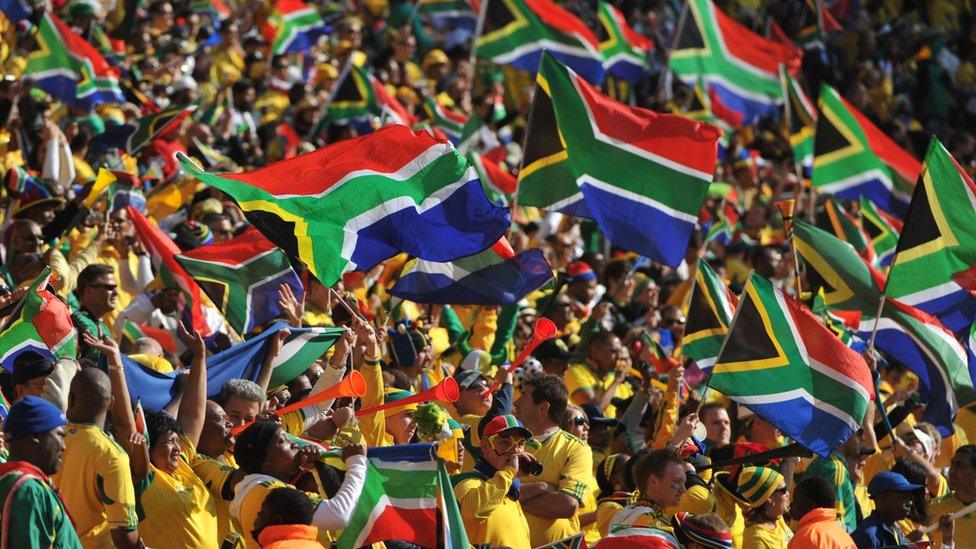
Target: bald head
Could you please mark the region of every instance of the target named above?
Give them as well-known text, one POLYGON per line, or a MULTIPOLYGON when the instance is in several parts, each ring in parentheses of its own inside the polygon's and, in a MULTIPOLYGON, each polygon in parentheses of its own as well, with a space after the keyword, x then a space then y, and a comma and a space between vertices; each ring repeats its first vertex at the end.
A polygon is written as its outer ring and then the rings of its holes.
POLYGON ((164 356, 164 352, 160 344, 155 339, 148 337, 142 337, 135 340, 133 344, 133 350, 131 354, 144 354, 149 356, 162 357, 164 356))
POLYGON ((93 366, 81 370, 73 378, 68 396, 67 418, 73 422, 104 422, 104 416, 112 404, 111 383, 108 375, 93 366))

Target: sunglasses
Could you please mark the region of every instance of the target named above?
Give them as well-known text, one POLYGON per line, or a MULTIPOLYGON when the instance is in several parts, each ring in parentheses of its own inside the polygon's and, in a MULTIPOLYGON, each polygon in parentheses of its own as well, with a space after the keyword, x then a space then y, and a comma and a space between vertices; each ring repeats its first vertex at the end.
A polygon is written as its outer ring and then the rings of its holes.
POLYGON ((662 323, 666 326, 677 325, 681 325, 685 324, 685 319, 683 318, 673 318, 671 319, 664 319, 662 323))
POLYGON ((788 492, 788 488, 784 486, 784 487, 774 490, 773 494, 784 494, 788 492))
POLYGON ((493 435, 487 439, 488 441, 496 452, 500 455, 508 454, 514 451, 521 451, 525 449, 526 439, 522 438, 513 439, 507 436, 503 437, 500 435, 493 435))
POLYGON ((573 425, 580 426, 589 425, 587 418, 583 417, 575 417, 572 421, 573 425))
POLYGON ((87 287, 98 289, 103 289, 114 292, 119 287, 115 284, 92 284, 87 287))
POLYGON ((477 392, 481 393, 485 392, 488 388, 487 384, 483 382, 476 382, 462 389, 477 390, 477 392))

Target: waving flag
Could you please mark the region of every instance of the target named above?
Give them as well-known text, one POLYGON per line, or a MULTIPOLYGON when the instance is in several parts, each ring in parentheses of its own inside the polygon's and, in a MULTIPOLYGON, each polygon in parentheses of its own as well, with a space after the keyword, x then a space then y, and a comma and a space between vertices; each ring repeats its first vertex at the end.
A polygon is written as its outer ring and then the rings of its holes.
POLYGON ((387 123, 411 126, 417 121, 399 101, 388 93, 384 85, 377 80, 365 69, 349 63, 340 75, 331 101, 324 116, 316 125, 312 132, 313 136, 320 136, 331 123, 350 123, 361 134, 372 133, 375 124, 380 125, 387 123))
POLYGON ((862 196, 860 202, 860 209, 862 226, 871 239, 871 243, 876 253, 877 267, 888 267, 891 263, 903 225, 901 221, 880 209, 867 197, 862 196))
POLYGON ((599 1, 597 13, 600 24, 599 47, 604 60, 604 66, 608 72, 619 78, 632 82, 638 82, 646 80, 649 76, 650 70, 649 54, 654 48, 654 43, 646 37, 638 33, 628 25, 622 12, 607 1, 599 1))
POLYGON ((349 549, 387 540, 395 539, 426 547, 438 547, 461 549, 469 546, 452 488, 443 463, 436 458, 434 445, 429 443, 403 445, 368 449, 368 468, 362 494, 350 521, 336 542, 339 549, 349 549))
POLYGON ((817 121, 819 116, 814 105, 803 90, 798 81, 789 74, 782 66, 780 72, 786 92, 786 125, 788 136, 794 155, 794 161, 803 168, 804 177, 810 177, 812 173, 814 150, 814 137, 817 121))
POLYGON ((503 168, 494 160, 487 155, 482 155, 472 151, 465 155, 467 160, 475 169, 483 184, 486 193, 496 204, 507 204, 510 196, 515 193, 517 186, 517 178, 503 168))
POLYGON ((519 203, 593 218, 613 244, 675 267, 681 262, 711 180, 716 162, 716 142, 722 132, 717 128, 676 115, 662 114, 621 104, 611 100, 549 55, 544 55, 537 79, 523 167, 519 175, 519 203))
POLYGON ((56 358, 75 358, 77 351, 77 333, 73 325, 70 312, 67 305, 46 288, 52 273, 50 267, 46 267, 29 287, 17 311, 7 319, 7 324, 0 332, 0 364, 11 373, 13 361, 22 351, 30 350, 56 358))
POLYGON ((820 192, 836 195, 853 200, 858 200, 864 195, 881 207, 901 217, 905 214, 914 184, 921 172, 921 164, 896 144, 829 86, 823 85, 821 91, 819 101, 820 110, 814 143, 814 156, 812 182, 820 192))
POLYGON ((315 44, 318 38, 329 30, 315 7, 311 6, 300 0, 274 0, 272 13, 268 20, 274 30, 274 35, 272 43, 272 55, 279 55, 291 52, 305 52, 310 50, 315 44))
POLYGON ((775 113, 784 100, 779 74, 779 67, 784 64, 791 74, 796 74, 800 65, 800 57, 794 47, 763 38, 726 15, 709 0, 688 0, 682 19, 683 23, 676 31, 677 43, 669 58, 670 68, 691 87, 700 78, 714 91, 723 104, 740 115, 743 124, 751 124, 764 115, 775 113))
POLYGON ((468 121, 468 117, 462 113, 453 110, 441 104, 434 98, 427 97, 424 103, 424 110, 428 121, 432 128, 439 130, 455 145, 459 143, 465 127, 468 121))
MULTIPOLYGON (((938 427, 945 434, 952 433, 952 420, 958 409, 976 400, 973 378, 965 350, 947 329, 933 317, 888 297, 877 323, 876 347, 903 364, 919 378, 921 385, 920 393, 928 402, 922 419, 938 427)), ((797 252, 806 265, 807 276, 814 294, 823 290, 824 305, 836 312, 860 311, 862 315, 858 329, 858 336, 869 341, 881 295, 879 284, 882 280, 880 273, 871 269, 849 244, 797 218, 794 222, 794 240, 797 252)))
POLYGON ((863 358, 845 345, 797 300, 774 288, 770 282, 759 275, 752 274, 744 290, 725 345, 712 370, 708 384, 777 427, 786 435, 824 457, 849 439, 859 428, 874 395, 871 373, 863 358))
POLYGON ((551 0, 484 0, 483 28, 475 43, 477 56, 504 65, 509 65, 526 72, 535 73, 539 67, 541 54, 547 51, 590 81, 596 83, 602 82, 604 75, 603 61, 596 36, 581 20, 551 0))
POLYGON ((858 253, 864 260, 873 265, 876 258, 870 237, 862 228, 859 220, 849 213, 836 198, 830 197, 824 204, 823 211, 817 214, 817 225, 821 228, 830 232, 840 239, 851 244, 858 253))
POLYGON ((7 189, 13 197, 18 198, 23 202, 31 202, 35 200, 53 197, 52 194, 38 172, 34 170, 20 166, 14 166, 7 173, 7 189))
POLYGON ((307 370, 316 360, 320 359, 345 332, 345 328, 297 328, 285 326, 289 329, 290 334, 283 344, 273 366, 274 370, 269 383, 269 387, 275 387, 286 384, 307 370))
POLYGON ((684 336, 682 340, 681 353, 695 362, 698 367, 706 371, 710 370, 714 364, 729 328, 739 298, 726 287, 724 282, 703 258, 699 263, 695 276, 695 285, 689 305, 684 336))
POLYGON ((490 248, 477 254, 445 263, 438 263, 420 260, 407 267, 389 293, 400 298, 419 303, 489 305, 509 305, 517 302, 552 279, 552 269, 542 252, 534 248, 515 254, 506 239, 502 238, 490 248))
POLYGON ((118 74, 97 50, 74 31, 53 13, 47 13, 41 18, 36 35, 37 49, 29 55, 24 75, 30 77, 36 85, 56 98, 76 108, 88 111, 102 103, 124 103, 125 99, 119 86, 118 74))
POLYGON ((798 42, 805 48, 825 49, 825 38, 829 33, 842 29, 842 27, 829 11, 825 9, 823 0, 804 0, 798 3, 802 10, 799 17, 804 24, 797 37, 798 42))
POLYGON ((256 229, 251 227, 241 235, 228 241, 198 248, 176 256, 176 260, 200 286, 239 334, 248 334, 283 314, 279 301, 278 293, 281 285, 287 284, 300 302, 304 295, 303 286, 284 253, 267 239, 256 229))
POLYGON ((0 0, 0 11, 12 24, 16 25, 21 21, 29 19, 33 11, 32 7, 28 3, 23 0, 0 0))
POLYGON ((723 133, 719 139, 717 155, 719 160, 725 160, 734 131, 733 125, 724 118, 717 116, 713 109, 712 99, 707 89, 707 85, 699 78, 692 90, 692 100, 685 112, 680 113, 689 118, 710 124, 719 127, 723 133))
POLYGON ((212 330, 207 323, 203 309, 200 289, 197 284, 176 260, 175 256, 181 253, 180 249, 170 238, 154 225, 138 210, 130 206, 126 208, 134 227, 136 236, 139 237, 149 254, 158 276, 162 278, 167 287, 175 287, 180 289, 185 300, 184 316, 188 318, 193 329, 206 337, 211 334, 212 330))
POLYGON ((914 192, 888 276, 886 294, 935 316, 948 328, 956 333, 967 332, 976 319, 976 297, 971 292, 976 290, 976 285, 960 286, 956 276, 976 266, 976 241, 972 237, 976 232, 976 186, 964 170, 934 136, 928 148, 920 180, 914 192))
POLYGON ((456 27, 474 30, 476 25, 478 15, 477 10, 468 0, 418 0, 417 9, 420 14, 428 16, 435 27, 439 28, 450 25, 456 27))
POLYGON ((431 261, 449 261, 479 252, 495 243, 510 227, 508 211, 489 202, 472 168, 449 143, 438 141, 425 132, 412 133, 407 127, 395 125, 366 136, 345 141, 246 173, 217 175, 204 172, 184 157, 180 160, 188 173, 233 197, 252 224, 270 240, 293 257, 301 260, 324 285, 333 285, 344 272, 367 269, 401 252, 431 261))
POLYGON ((167 330, 133 322, 126 319, 123 325, 122 336, 131 343, 135 343, 139 338, 146 337, 153 339, 158 342, 164 351, 175 354, 177 351, 176 343, 172 334, 167 330))
POLYGON ((89 145, 89 153, 94 154, 103 154, 113 148, 117 148, 130 154, 135 155, 154 139, 166 134, 177 127, 198 107, 194 104, 173 107, 161 112, 142 117, 132 123, 108 127, 104 132, 93 137, 89 145))

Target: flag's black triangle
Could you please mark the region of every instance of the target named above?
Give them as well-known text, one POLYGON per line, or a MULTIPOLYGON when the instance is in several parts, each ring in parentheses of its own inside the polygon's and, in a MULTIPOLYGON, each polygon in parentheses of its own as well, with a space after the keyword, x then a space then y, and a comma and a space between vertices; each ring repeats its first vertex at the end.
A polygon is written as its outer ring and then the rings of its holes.
POLYGON ((486 0, 488 3, 485 14, 484 27, 482 33, 484 35, 499 30, 516 21, 514 14, 509 9, 507 4, 501 0, 486 0))
POLYGON ((681 29, 674 50, 691 49, 705 49, 705 43, 693 11, 689 10, 681 29))
POLYGON ((939 229, 932 211, 932 206, 924 181, 919 181, 913 196, 910 207, 905 219, 905 224, 899 239, 896 254, 932 242, 942 236, 939 229))
POLYGON ((814 147, 814 156, 820 156, 825 155, 842 150, 853 145, 851 141, 846 138, 825 113, 822 113, 817 122, 816 133, 814 147))
POLYGON ((333 98, 333 103, 357 103, 366 100, 360 92, 359 88, 356 84, 356 76, 354 72, 355 69, 351 69, 337 89, 333 98))
POLYGON ((533 101, 531 117, 531 124, 528 129, 529 133, 527 140, 526 150, 524 154, 524 167, 527 168, 535 162, 561 152, 565 150, 558 133, 558 127, 551 98, 541 86, 537 86, 533 101))
POLYGON ((689 305, 685 330, 686 337, 690 337, 692 334, 704 331, 718 330, 723 328, 719 318, 718 313, 703 295, 707 290, 699 284, 692 296, 689 305))
POLYGON ((763 318, 756 302, 748 293, 744 293, 743 300, 739 306, 736 321, 722 354, 718 360, 723 364, 739 362, 746 362, 773 359, 782 357, 772 338, 765 328, 763 322, 763 318))

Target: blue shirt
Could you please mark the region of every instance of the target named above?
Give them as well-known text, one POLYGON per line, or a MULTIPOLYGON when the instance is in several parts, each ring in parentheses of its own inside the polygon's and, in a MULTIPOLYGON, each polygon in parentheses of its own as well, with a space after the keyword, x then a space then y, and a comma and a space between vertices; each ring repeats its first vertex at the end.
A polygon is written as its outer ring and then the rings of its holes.
POLYGON ((870 516, 865 519, 851 535, 856 544, 859 549, 870 548, 876 548, 901 545, 907 545, 908 541, 895 524, 887 525, 883 523, 878 513, 874 511, 870 516))

